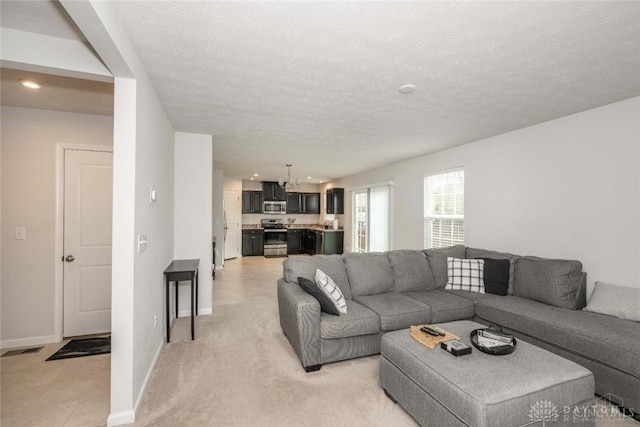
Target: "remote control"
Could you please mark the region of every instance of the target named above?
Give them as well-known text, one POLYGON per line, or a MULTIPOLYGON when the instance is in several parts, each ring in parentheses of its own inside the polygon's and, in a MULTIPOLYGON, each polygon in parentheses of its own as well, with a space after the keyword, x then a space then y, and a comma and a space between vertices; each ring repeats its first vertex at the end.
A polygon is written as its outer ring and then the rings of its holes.
POLYGON ((420 330, 425 333, 438 337, 439 336, 444 336, 446 335, 434 329, 427 327, 422 327, 420 330))

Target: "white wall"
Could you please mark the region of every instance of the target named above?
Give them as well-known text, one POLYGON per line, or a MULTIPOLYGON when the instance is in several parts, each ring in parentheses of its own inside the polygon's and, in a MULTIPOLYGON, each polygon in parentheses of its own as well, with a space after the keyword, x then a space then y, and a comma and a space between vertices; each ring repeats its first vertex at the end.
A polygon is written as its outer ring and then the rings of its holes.
MULTIPOLYGON (((462 166, 465 170, 465 245, 538 256, 576 259, 581 260, 588 275, 589 293, 596 279, 633 287, 640 286, 640 96, 627 100, 392 165, 330 183, 336 187, 352 187, 390 180, 395 180, 394 195, 393 248, 421 248, 423 243, 423 175, 462 166)), ((351 247, 351 194, 346 193, 345 244, 351 247)))
MULTIPOLYGON (((180 132, 175 133, 175 196, 174 259, 199 259, 199 290, 198 313, 203 314, 212 314, 212 284, 211 275, 212 253, 212 185, 213 179, 211 158, 212 154, 212 136, 180 132)), ((183 283, 179 288, 179 315, 190 316, 190 286, 183 283)), ((172 302, 171 307, 175 306, 172 302)))
POLYGON ((111 146, 113 139, 113 118, 109 117, 3 106, 1 110, 2 187, 1 192, 2 219, 1 226, 2 245, 1 292, 1 344, 3 348, 55 342, 54 329, 54 305, 55 263, 59 261, 55 256, 56 168, 55 148, 58 143, 111 146), (13 240, 13 228, 18 225, 26 226, 26 240, 13 240))

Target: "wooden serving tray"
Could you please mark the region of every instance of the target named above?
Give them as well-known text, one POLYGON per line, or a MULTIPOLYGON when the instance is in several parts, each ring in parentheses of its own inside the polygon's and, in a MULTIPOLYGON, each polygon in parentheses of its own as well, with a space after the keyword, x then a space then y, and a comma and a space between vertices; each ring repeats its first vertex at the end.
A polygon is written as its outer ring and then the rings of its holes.
POLYGON ((410 333, 411 337, 421 344, 430 349, 434 349, 438 344, 445 341, 456 340, 460 340, 460 337, 445 330, 437 326, 426 324, 420 325, 414 325, 410 326, 410 333), (437 337, 420 331, 420 327, 426 326, 441 332, 445 334, 445 336, 439 336, 437 337))

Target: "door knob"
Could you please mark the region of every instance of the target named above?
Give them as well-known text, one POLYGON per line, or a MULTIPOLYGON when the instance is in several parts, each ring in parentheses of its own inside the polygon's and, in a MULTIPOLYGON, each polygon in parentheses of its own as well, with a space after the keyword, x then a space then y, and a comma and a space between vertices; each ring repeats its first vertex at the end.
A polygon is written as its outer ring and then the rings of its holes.
POLYGON ((75 258, 73 255, 69 255, 64 258, 64 261, 68 262, 72 262, 76 259, 75 258))

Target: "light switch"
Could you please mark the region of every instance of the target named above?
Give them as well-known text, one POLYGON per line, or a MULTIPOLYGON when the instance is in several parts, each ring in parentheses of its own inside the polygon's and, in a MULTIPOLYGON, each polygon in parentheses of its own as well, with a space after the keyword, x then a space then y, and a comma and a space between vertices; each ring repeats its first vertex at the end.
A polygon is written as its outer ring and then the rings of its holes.
POLYGON ((147 235, 145 234, 139 234, 138 237, 138 253, 140 253, 146 250, 147 248, 147 235))
POLYGON ((15 226, 14 229, 14 240, 25 240, 26 238, 26 227, 22 226, 15 226))

